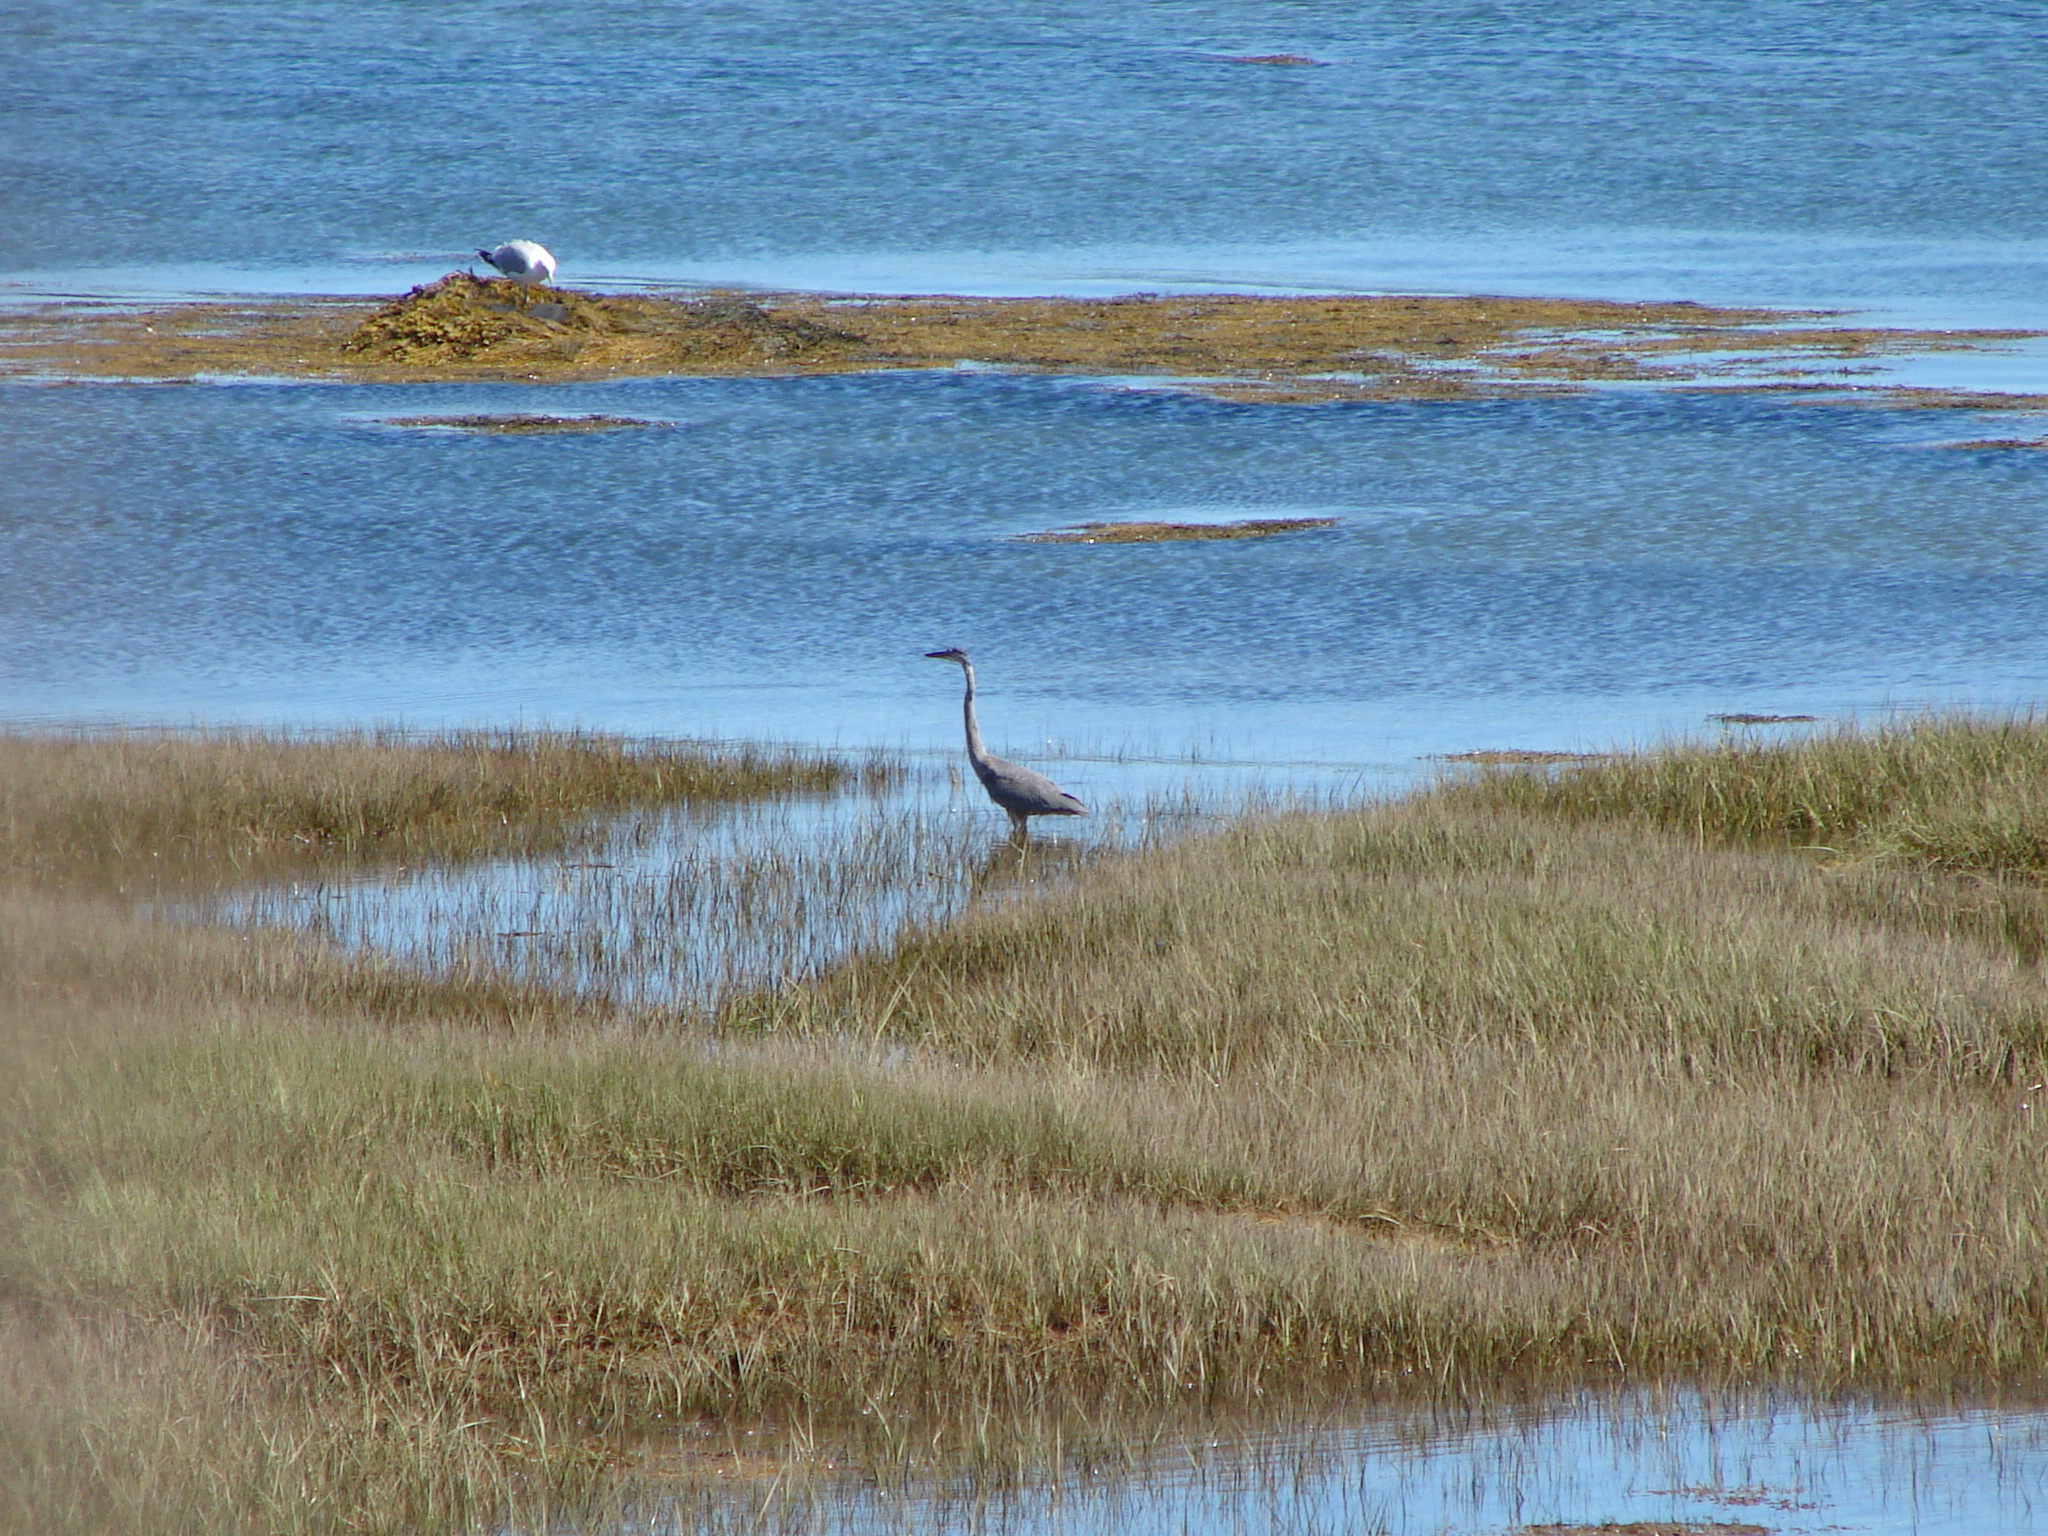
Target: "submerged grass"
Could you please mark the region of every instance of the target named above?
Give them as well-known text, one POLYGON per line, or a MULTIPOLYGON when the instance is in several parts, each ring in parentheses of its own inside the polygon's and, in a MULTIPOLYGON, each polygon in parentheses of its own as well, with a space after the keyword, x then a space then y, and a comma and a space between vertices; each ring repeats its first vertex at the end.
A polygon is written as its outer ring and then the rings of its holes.
POLYGON ((1585 763, 1476 772, 1409 800, 1332 814, 1276 816, 1087 868, 1044 900, 988 903, 815 979, 735 998, 709 1027, 653 1024, 574 1004, 464 1011, 465 982, 363 986, 363 963, 272 935, 171 929, 85 891, 107 854, 36 859, 35 825, 77 826, 76 784, 124 767, 128 826, 195 818, 231 846, 249 813, 177 811, 247 783, 244 739, 186 744, 215 766, 96 738, 36 796, 13 790, 15 882, 0 887, 0 1374, 0 1526, 222 1530, 540 1528, 624 1477, 693 1475, 651 1432, 675 1424, 795 1426, 772 1470, 795 1477, 829 1444, 870 1467, 1016 1467, 1052 1453, 1044 1426, 1287 1397, 1306 1388, 1481 1391, 1661 1374, 1835 1387, 2031 1387, 2048 1351, 2048 990, 2011 929, 1981 918, 1987 888, 2014 902, 2040 872, 2029 838, 2048 734, 2037 722, 1937 719, 1767 749, 1729 743, 1585 763))
POLYGON ((531 413, 432 415, 387 418, 385 424, 398 427, 449 430, 488 435, 531 435, 568 434, 644 429, 668 424, 648 419, 595 414, 567 416, 531 413))

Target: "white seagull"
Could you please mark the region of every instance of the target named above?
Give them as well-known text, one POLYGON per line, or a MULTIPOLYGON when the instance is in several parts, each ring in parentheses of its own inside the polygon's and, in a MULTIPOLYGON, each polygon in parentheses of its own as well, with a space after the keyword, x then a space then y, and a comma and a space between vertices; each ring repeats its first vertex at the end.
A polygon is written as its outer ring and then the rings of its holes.
POLYGON ((535 285, 551 281, 557 266, 555 258, 545 247, 533 241, 518 239, 503 244, 494 249, 479 248, 477 254, 507 279, 529 291, 535 285))

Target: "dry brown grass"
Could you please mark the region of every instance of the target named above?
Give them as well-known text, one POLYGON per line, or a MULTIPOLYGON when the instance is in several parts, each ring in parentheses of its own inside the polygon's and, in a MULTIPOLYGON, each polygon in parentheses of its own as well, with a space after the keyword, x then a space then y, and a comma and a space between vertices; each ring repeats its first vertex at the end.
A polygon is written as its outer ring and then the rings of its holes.
MULTIPOLYGON (((708 1032, 652 1033, 557 998, 494 1011, 464 1004, 471 980, 407 987, 284 937, 166 928, 56 877, 95 860, 42 861, 42 886, 0 885, 0 1297, 13 1398, 0 1408, 0 1510, 20 1523, 108 1530, 144 1506, 164 1529, 451 1529, 498 1517, 526 1527, 640 1459, 650 1425, 813 1415, 806 1436, 888 1465, 1014 1464, 1048 1453, 1030 1433, 1075 1408, 1114 1419, 1334 1387, 1491 1389, 1651 1375, 1896 1387, 2034 1383, 2048 1361, 2047 993, 2003 930, 1958 914, 1970 888, 1899 830, 1934 805, 1986 819, 2048 761, 2039 727, 1940 723, 1769 754, 1724 747, 1584 767, 1493 772, 1405 802, 1335 816, 1274 818, 1086 871, 1063 896, 991 906, 808 984, 741 999, 708 1032), (1782 843, 1788 805, 1881 850, 1827 874, 1782 843)), ((211 779, 103 741, 75 748, 127 762, 131 799, 182 805, 211 779)), ((2020 879, 1987 837, 1971 878, 2020 879)))

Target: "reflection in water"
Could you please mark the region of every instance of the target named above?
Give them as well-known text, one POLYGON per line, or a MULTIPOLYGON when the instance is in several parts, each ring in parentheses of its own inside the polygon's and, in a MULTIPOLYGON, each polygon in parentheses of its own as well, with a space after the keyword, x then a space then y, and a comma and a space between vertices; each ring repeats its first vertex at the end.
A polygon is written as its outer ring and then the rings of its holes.
POLYGON ((637 1517, 628 1528, 647 1531, 749 1525, 753 1528, 1132 1536, 1277 1532, 1444 1536, 1552 1527, 1596 1529, 1633 1522, 1682 1522, 1699 1531, 1767 1531, 1788 1536, 1841 1532, 1927 1536, 2019 1536, 2048 1528, 2048 1412, 1983 1408, 1929 1412, 1874 1405, 1818 1405, 1773 1397, 1716 1402, 1695 1394, 1642 1392, 1585 1398, 1543 1411, 1494 1410, 1462 1416, 1398 1411, 1247 1443, 1226 1428, 1163 1457, 1146 1475, 1102 1477, 1070 1472, 1061 1482, 984 1496, 835 1489, 764 1478, 734 1500, 744 1514, 712 1501, 637 1517))

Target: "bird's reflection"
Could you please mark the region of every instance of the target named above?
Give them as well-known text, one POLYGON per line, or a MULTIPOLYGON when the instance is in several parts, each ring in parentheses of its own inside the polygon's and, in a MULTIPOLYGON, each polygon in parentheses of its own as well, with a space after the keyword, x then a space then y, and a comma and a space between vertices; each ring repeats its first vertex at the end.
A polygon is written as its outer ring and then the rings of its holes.
POLYGON ((1011 899, 1039 888, 1051 888, 1065 884, 1102 856, 1103 851, 1075 838, 1031 838, 1018 828, 991 840, 966 868, 968 908, 972 908, 985 900, 1011 899))

